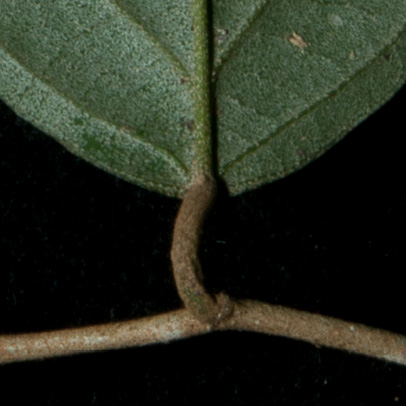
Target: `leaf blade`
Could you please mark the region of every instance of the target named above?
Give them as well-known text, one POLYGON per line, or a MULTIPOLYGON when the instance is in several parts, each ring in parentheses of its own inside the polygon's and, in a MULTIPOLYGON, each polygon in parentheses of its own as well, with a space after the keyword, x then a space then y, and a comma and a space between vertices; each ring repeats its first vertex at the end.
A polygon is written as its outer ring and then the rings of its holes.
POLYGON ((216 148, 218 176, 223 179, 231 194, 238 194, 289 174, 315 159, 392 96, 406 82, 405 55, 406 0, 394 0, 389 3, 378 0, 302 0, 217 0, 209 9, 207 0, 176 1, 155 3, 145 0, 101 0, 97 2, 69 0, 64 2, 15 0, 0 3, 0 96, 21 115, 48 133, 73 152, 102 168, 132 182, 167 195, 181 197, 199 172, 212 173, 213 144, 216 148), (209 55, 207 9, 213 10, 213 61, 209 55), (214 122, 218 133, 210 135, 214 122))
POLYGON ((285 176, 310 162, 336 142, 352 128, 386 101, 405 83, 405 70, 403 61, 393 59, 385 62, 387 66, 378 73, 371 72, 358 82, 359 94, 355 92, 347 94, 351 99, 342 98, 340 103, 335 103, 333 108, 347 111, 348 117, 340 115, 341 129, 328 119, 331 112, 325 111, 326 126, 316 124, 322 117, 314 113, 313 120, 317 122, 302 128, 296 123, 324 99, 328 102, 328 96, 333 94, 360 71, 374 61, 379 65, 379 61, 398 37, 399 41, 397 48, 403 49, 405 45, 401 38, 405 30, 406 10, 404 0, 392 2, 390 7, 377 1, 368 2, 368 7, 361 1, 344 2, 352 7, 317 1, 294 2, 287 0, 276 4, 271 2, 246 37, 242 46, 221 68, 217 86, 218 108, 220 112, 218 119, 219 135, 219 170, 233 195, 285 176), (372 80, 381 85, 379 98, 373 97, 374 102, 370 102, 369 93, 373 89, 372 80), (280 141, 261 152, 254 154, 266 145, 272 134, 279 134, 280 141), (293 41, 294 35, 298 36, 305 44, 301 47, 293 41), (290 126, 297 127, 289 137, 284 130, 290 126), (334 49, 330 43, 338 38, 342 41, 334 49), (360 54, 350 61, 351 52, 360 54), (349 99, 352 109, 346 110, 349 99), (308 140, 307 145, 302 141, 303 137, 308 140), (392 29, 387 29, 390 20, 392 29), (243 156, 251 156, 246 161, 243 156), (364 40, 364 47, 359 45, 364 40), (361 15, 365 20, 360 22, 361 15))
POLYGON ((176 185, 182 182, 188 183, 189 175, 187 168, 167 151, 135 137, 129 131, 102 120, 86 115, 82 110, 62 97, 53 89, 31 75, 0 48, 0 82, 8 83, 8 87, 2 87, 4 97, 7 101, 15 95, 25 95, 15 111, 25 117, 31 117, 31 122, 43 131, 55 134, 54 138, 72 152, 104 170, 111 172, 127 180, 158 191, 168 195, 178 195, 176 185), (101 142, 115 139, 112 152, 95 144, 96 140, 101 142), (45 108, 37 108, 29 102, 40 95, 46 103, 45 108), (159 171, 151 171, 151 167, 161 168, 162 166, 172 169, 163 176, 159 176, 159 171), (120 150, 127 147, 140 156, 133 160, 129 159, 127 151, 120 150), (72 127, 77 130, 74 139, 71 131, 72 127), (43 123, 49 124, 44 127, 43 123))
MULTIPOLYGON (((157 145, 157 155, 148 166, 148 159, 142 157, 138 150, 129 149, 125 155, 127 162, 132 161, 127 170, 123 164, 116 167, 106 162, 99 162, 98 165, 126 179, 166 194, 180 196, 187 187, 194 158, 193 136, 190 123, 194 120, 194 107, 189 83, 181 66, 168 54, 151 42, 150 36, 132 22, 110 1, 104 0, 96 3, 87 3, 93 7, 79 7, 79 3, 71 1, 56 3, 43 1, 37 5, 21 0, 13 3, 2 2, 0 6, 0 44, 2 49, 20 62, 20 67, 55 89, 68 103, 72 103, 82 110, 82 116, 112 123, 128 136, 143 140, 145 145, 157 145), (160 159, 161 151, 167 151, 179 165, 160 159), (161 180, 154 186, 156 177, 161 180)), ((65 132, 62 141, 60 131, 49 122, 42 122, 40 127, 82 157, 92 162, 96 162, 79 140, 76 135, 82 132, 80 126, 71 125, 69 137, 65 132)), ((36 116, 44 116, 43 112, 30 110, 26 112, 17 107, 25 102, 17 94, 6 90, 10 80, 20 81, 15 75, 8 76, 4 74, 0 86, 1 97, 25 118, 39 126, 36 116)), ((115 133, 102 133, 92 140, 100 145, 103 156, 116 153, 111 147, 111 140, 115 133)), ((9 57, 2 60, 2 65, 11 63, 9 57)), ((41 109, 34 97, 31 103, 41 109)))

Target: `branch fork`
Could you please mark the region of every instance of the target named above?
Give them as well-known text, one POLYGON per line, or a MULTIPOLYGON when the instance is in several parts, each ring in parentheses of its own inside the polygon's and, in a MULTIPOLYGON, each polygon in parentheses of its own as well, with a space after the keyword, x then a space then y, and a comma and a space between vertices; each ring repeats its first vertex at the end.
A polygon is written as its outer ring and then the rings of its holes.
POLYGON ((228 330, 247 331, 291 338, 322 346, 344 350, 400 364, 406 366, 406 336, 320 315, 249 300, 233 300, 223 293, 212 296, 204 288, 202 271, 198 256, 198 250, 202 226, 216 194, 216 187, 213 178, 201 175, 186 194, 176 220, 171 255, 175 280, 179 294, 186 308, 136 320, 45 332, 11 335, 0 335, 0 364, 9 363, 89 352, 117 349, 171 341, 205 334, 211 331, 221 331, 228 330))

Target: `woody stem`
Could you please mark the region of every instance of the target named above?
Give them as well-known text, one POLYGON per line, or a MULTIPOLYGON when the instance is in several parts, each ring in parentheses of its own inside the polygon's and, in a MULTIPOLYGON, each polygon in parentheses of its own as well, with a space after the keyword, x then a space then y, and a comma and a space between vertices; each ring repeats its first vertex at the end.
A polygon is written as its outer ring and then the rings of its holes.
POLYGON ((198 254, 200 239, 205 218, 214 201, 216 193, 216 184, 214 179, 205 175, 201 175, 187 192, 182 203, 175 223, 171 253, 171 257, 174 275, 179 295, 183 301, 185 306, 200 322, 213 325, 232 313, 231 303, 226 295, 222 294, 214 296, 207 293, 203 283, 203 276, 198 254))

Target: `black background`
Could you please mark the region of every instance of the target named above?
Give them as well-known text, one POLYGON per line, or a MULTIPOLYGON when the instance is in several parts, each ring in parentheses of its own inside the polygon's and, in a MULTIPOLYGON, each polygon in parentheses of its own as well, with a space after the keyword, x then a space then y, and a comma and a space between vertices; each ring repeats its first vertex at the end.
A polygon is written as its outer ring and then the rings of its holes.
MULTIPOLYGON (((202 251, 207 287, 214 292, 223 290, 236 297, 252 298, 334 316, 406 334, 405 309, 405 231, 406 227, 405 136, 404 116, 406 93, 404 88, 395 98, 322 157, 302 170, 280 181, 234 198, 222 193, 206 227, 202 251)), ((73 156, 1 104, 0 113, 0 310, 1 332, 8 333, 59 328, 146 316, 181 306, 172 279, 168 254, 173 222, 179 202, 136 187, 101 171, 73 156)), ((406 404, 406 368, 380 361, 284 339, 247 333, 224 332, 164 345, 0 366, 1 404, 59 405, 63 404, 140 405, 151 403, 187 405, 199 402, 264 405, 393 405, 406 404)))

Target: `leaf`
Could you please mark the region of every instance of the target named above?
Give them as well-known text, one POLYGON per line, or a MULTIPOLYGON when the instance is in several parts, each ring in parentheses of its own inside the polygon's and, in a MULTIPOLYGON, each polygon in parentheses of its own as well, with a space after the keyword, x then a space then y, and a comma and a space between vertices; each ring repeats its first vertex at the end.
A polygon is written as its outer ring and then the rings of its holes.
MULTIPOLYGON (((406 78, 406 39, 405 35, 406 13, 406 2, 402 0, 389 2, 356 0, 348 1, 286 1, 262 1, 248 24, 244 21, 243 32, 229 45, 218 49, 218 108, 221 113, 218 121, 219 131, 219 164, 221 175, 234 195, 286 175, 316 158, 387 100, 402 86, 406 78)), ((226 12, 218 17, 218 24, 232 32, 233 19, 223 19, 226 12)))
POLYGON ((211 142, 216 146, 218 175, 224 180, 231 194, 236 194, 289 174, 316 158, 392 96, 406 81, 406 4, 404 0, 381 1, 347 0, 214 1, 210 25, 205 25, 204 11, 206 4, 204 0, 160 2, 125 0, 100 0, 96 2, 73 0, 61 2, 16 0, 0 3, 0 96, 22 116, 66 146, 69 150, 102 168, 140 185, 167 195, 181 197, 199 167, 208 170, 213 155, 206 139, 210 121, 216 129, 211 142), (207 75, 210 64, 204 44, 206 34, 201 28, 211 27, 214 46, 211 92, 216 104, 215 109, 205 105, 209 85, 207 75))

